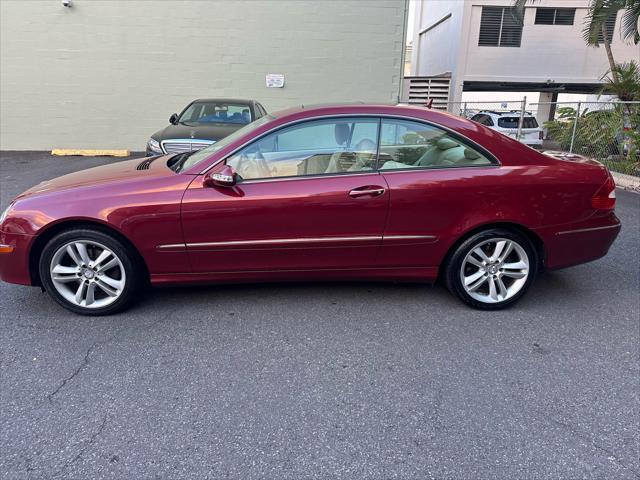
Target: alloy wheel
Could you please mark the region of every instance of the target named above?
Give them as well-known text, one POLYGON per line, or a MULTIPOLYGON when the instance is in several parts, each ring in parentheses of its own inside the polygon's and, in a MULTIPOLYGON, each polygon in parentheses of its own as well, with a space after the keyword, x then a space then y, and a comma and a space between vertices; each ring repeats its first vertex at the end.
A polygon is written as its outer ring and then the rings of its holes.
POLYGON ((495 304, 510 299, 523 289, 526 283, 530 270, 529 258, 524 248, 515 241, 507 238, 491 238, 476 245, 468 252, 461 264, 460 275, 462 285, 467 294, 477 301, 488 304, 495 304))
POLYGON ((123 292, 126 282, 125 269, 122 262, 114 252, 102 244, 92 240, 74 240, 63 245, 54 253, 50 265, 50 278, 56 290, 69 302, 80 307, 92 309, 105 307, 116 301, 123 292))

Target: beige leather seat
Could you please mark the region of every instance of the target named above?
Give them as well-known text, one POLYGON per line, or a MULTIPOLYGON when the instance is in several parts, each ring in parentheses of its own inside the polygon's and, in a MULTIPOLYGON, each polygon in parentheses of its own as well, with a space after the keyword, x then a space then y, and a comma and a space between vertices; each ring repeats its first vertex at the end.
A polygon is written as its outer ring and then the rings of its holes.
POLYGON ((233 167, 239 176, 244 179, 268 178, 272 176, 272 174, 263 158, 250 158, 245 155, 233 158, 226 163, 233 167))
POLYGON ((416 166, 426 166, 449 165, 455 164, 464 155, 463 151, 464 147, 451 139, 445 137, 436 141, 434 145, 427 150, 414 164, 416 166))
MULTIPOLYGON (((334 134, 336 142, 340 147, 345 146, 345 148, 351 132, 350 126, 346 123, 336 123, 334 130, 334 134)), ((339 168, 340 163, 339 162, 341 155, 345 153, 343 150, 338 150, 332 154, 329 160, 328 164, 323 173, 335 173, 340 171, 339 168)))
MULTIPOLYGON (((336 151, 331 156, 327 167, 324 173, 336 173, 346 171, 364 171, 372 169, 372 165, 377 149, 376 142, 368 138, 364 138, 357 143, 350 151, 336 151), (346 169, 343 168, 340 161, 344 157, 345 163, 353 160, 353 164, 346 169)), ((336 124, 335 131, 336 140, 339 145, 346 144, 351 133, 350 127, 346 124, 336 124)))
POLYGON ((490 162, 485 158, 481 155, 473 150, 465 148, 463 157, 456 164, 460 166, 465 165, 488 165, 490 162))

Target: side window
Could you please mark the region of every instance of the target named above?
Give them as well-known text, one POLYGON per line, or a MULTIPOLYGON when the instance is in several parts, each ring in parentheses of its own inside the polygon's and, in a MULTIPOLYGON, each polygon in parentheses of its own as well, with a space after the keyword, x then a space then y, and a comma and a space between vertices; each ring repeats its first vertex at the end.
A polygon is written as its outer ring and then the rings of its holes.
POLYGON ((479 152, 463 143, 443 130, 436 127, 418 122, 401 120, 383 119, 382 121, 379 160, 380 169, 435 168, 492 165, 491 161, 479 152))
POLYGON ((483 114, 478 114, 480 115, 476 115, 477 119, 474 120, 486 126, 494 126, 493 120, 492 119, 489 115, 483 114))
POLYGON ((274 132, 245 147, 228 159, 226 163, 234 168, 243 180, 357 172, 374 170, 375 164, 379 119, 341 118, 337 119, 309 121, 274 132))

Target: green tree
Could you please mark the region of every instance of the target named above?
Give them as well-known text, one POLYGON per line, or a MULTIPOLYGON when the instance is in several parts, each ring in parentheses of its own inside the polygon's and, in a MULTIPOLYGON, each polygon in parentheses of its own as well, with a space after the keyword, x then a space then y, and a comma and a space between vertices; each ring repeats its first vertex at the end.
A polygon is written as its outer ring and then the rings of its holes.
POLYGON ((631 61, 615 65, 609 73, 601 78, 604 82, 601 90, 601 94, 611 94, 615 95, 622 101, 631 102, 636 101, 640 101, 640 68, 637 62, 631 61))

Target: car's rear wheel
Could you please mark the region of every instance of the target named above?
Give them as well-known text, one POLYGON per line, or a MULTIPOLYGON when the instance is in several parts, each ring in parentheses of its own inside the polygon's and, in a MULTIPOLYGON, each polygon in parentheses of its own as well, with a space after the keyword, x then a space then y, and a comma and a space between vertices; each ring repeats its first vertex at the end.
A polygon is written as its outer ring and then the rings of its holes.
POLYGON ((105 315, 115 313, 125 308, 135 298, 139 283, 140 269, 137 265, 136 258, 127 246, 114 237, 101 231, 86 229, 73 229, 59 234, 50 240, 43 249, 39 264, 39 273, 42 284, 51 297, 64 307, 76 313, 87 315, 105 315))
POLYGON ((527 238, 517 232, 505 229, 490 229, 476 234, 467 239, 455 250, 448 263, 445 275, 447 287, 465 303, 475 308, 487 310, 494 310, 508 307, 520 299, 526 292, 535 278, 538 268, 538 257, 535 248, 527 238))

